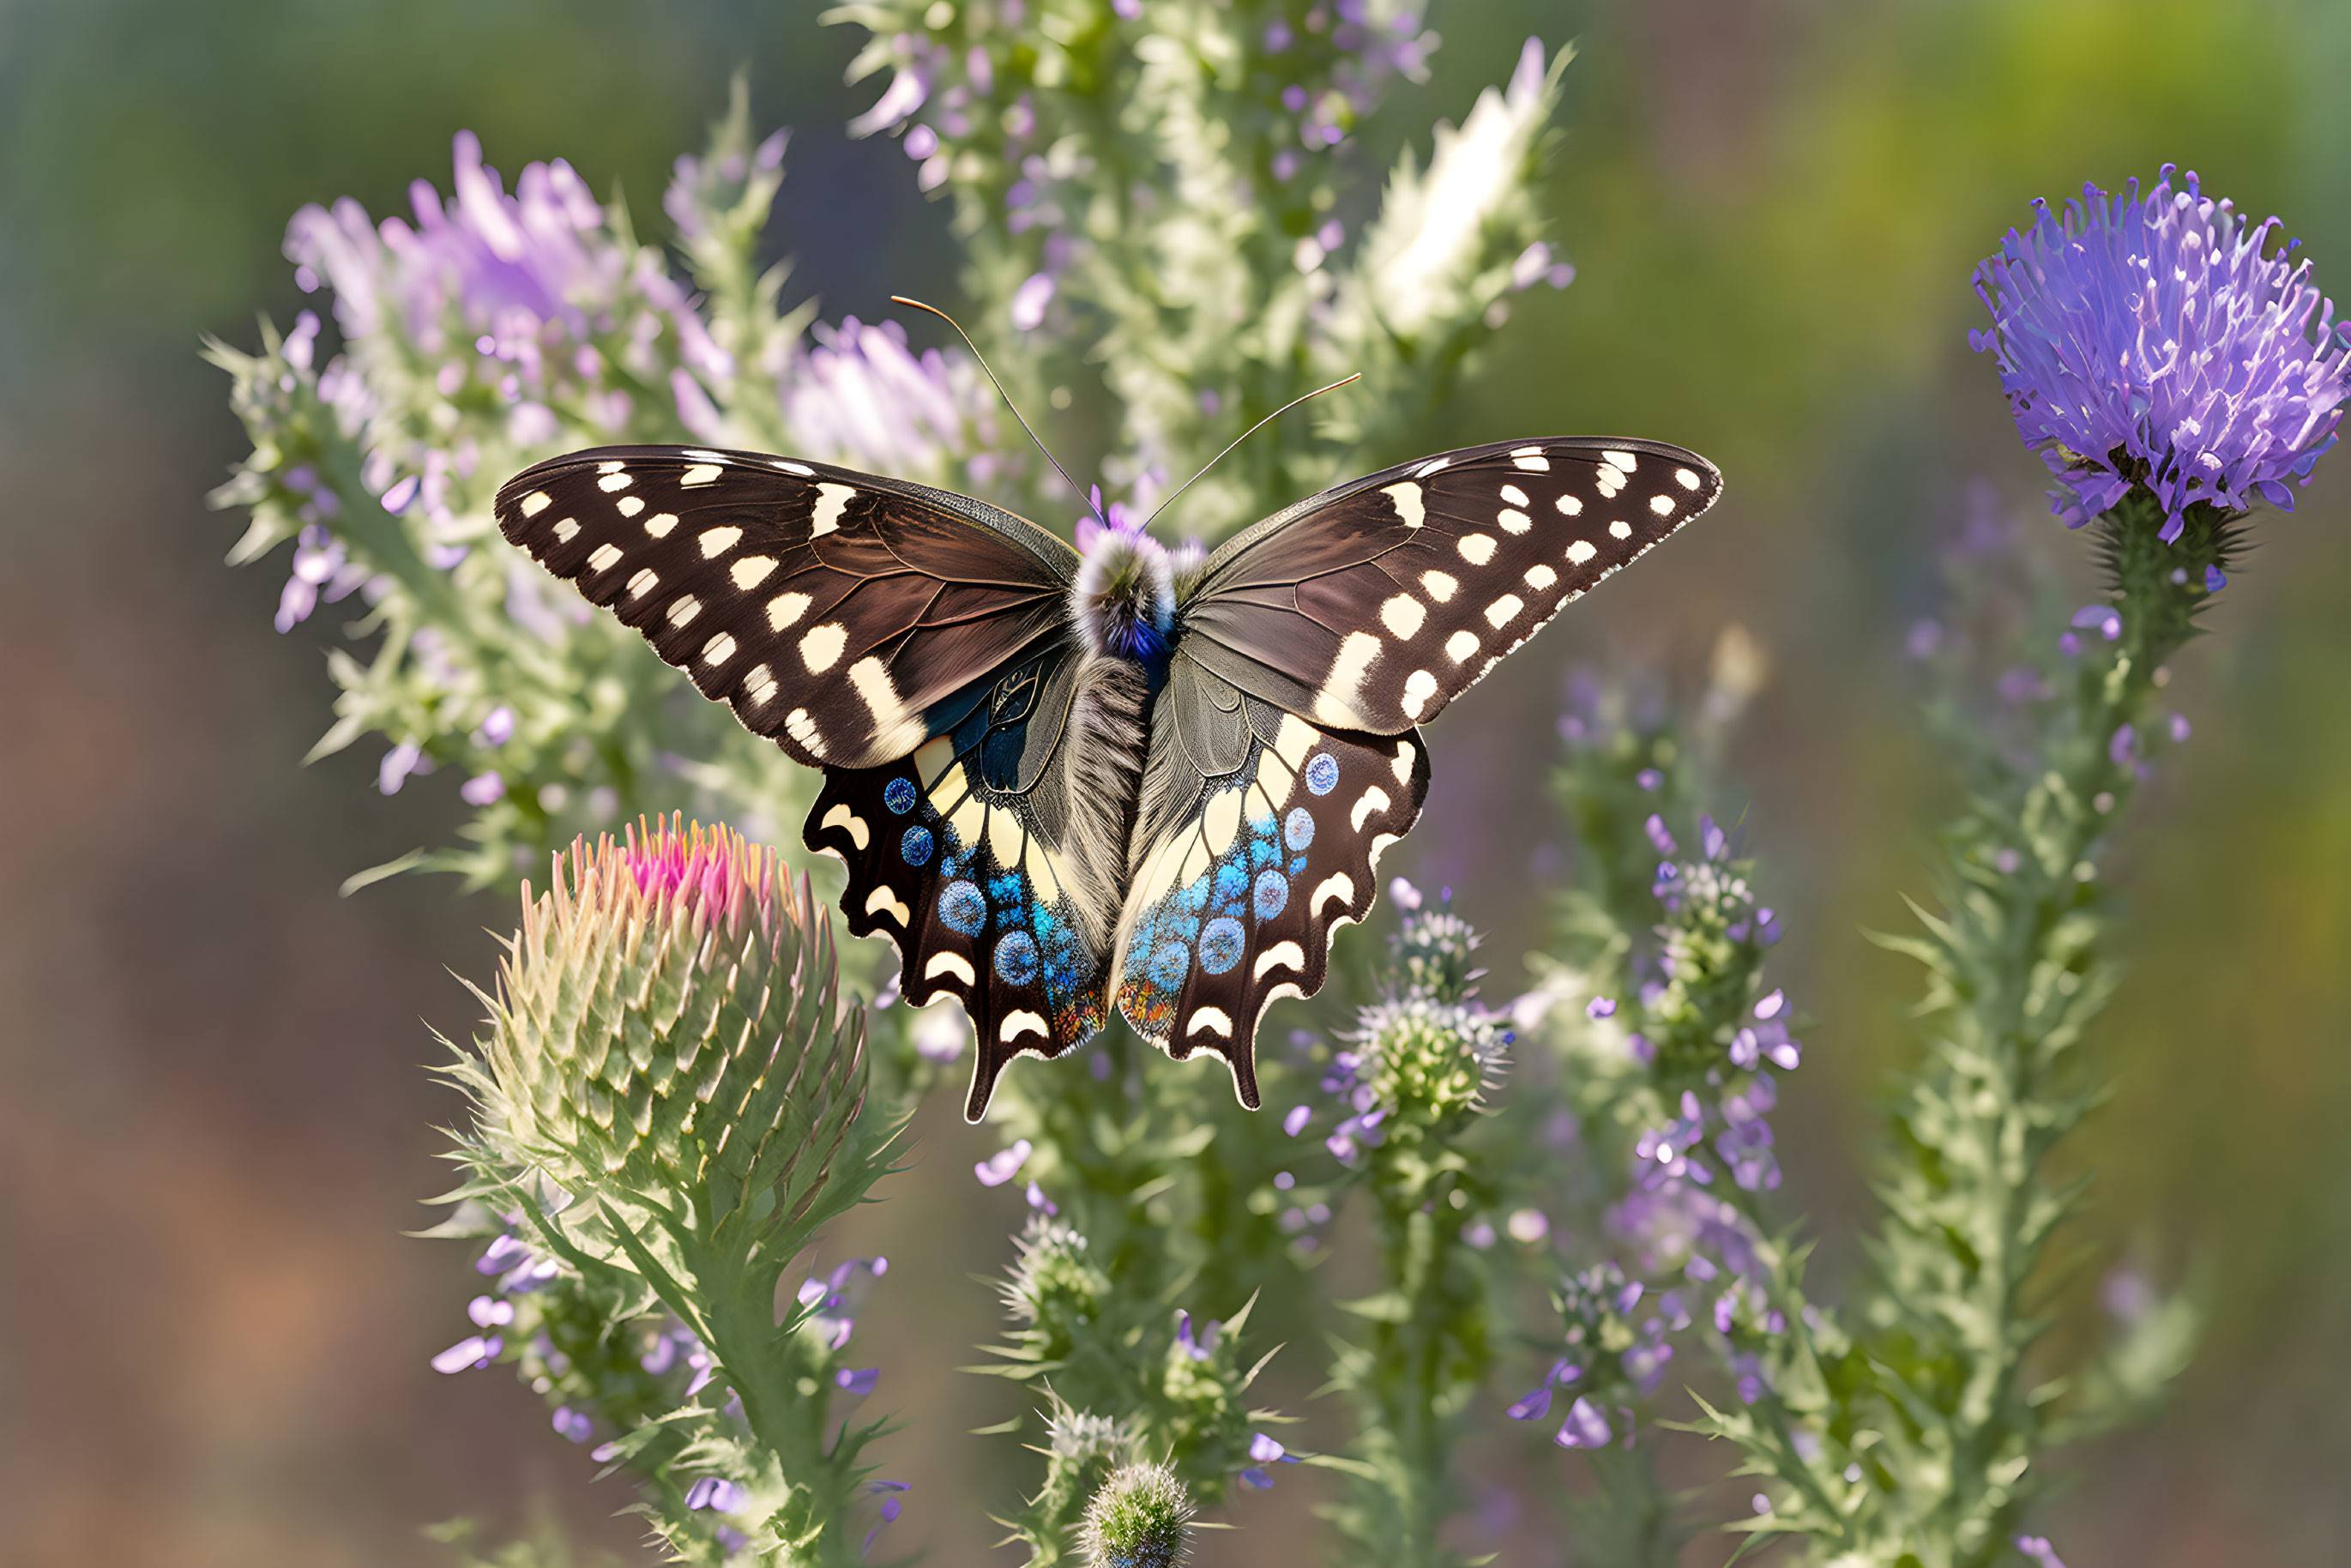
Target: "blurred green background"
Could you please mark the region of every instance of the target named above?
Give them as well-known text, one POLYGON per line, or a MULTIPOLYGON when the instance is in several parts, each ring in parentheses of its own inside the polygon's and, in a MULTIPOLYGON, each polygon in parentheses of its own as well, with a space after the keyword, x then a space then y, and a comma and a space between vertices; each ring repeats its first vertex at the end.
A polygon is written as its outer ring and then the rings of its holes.
MULTIPOLYGON (((747 63, 759 121, 796 127, 772 248, 799 259, 789 295, 872 318, 893 290, 955 298, 944 220, 893 145, 850 143, 840 127, 872 96, 840 83, 856 40, 801 5, 602 0, 16 0, 0 5, 0 1554, 23 1564, 405 1564, 447 1561, 417 1526, 464 1512, 513 1527, 543 1498, 580 1540, 632 1555, 637 1533, 532 1397, 500 1376, 432 1374, 475 1283, 456 1249, 403 1239, 446 1181, 433 1128, 459 1111, 421 1068, 471 1012, 449 969, 483 976, 510 901, 405 879, 339 901, 340 879, 455 828, 452 779, 375 794, 372 750, 297 768, 327 720, 329 612, 282 638, 269 629, 281 571, 221 567, 240 524, 202 505, 243 444, 197 335, 252 342, 255 313, 299 308, 278 243, 295 206, 350 193, 381 216, 418 175, 446 186, 451 133, 473 128, 499 169, 560 154, 654 225, 661 184, 747 63)), ((1932 554, 1977 476, 2037 512, 2040 466, 2015 444, 1990 362, 1967 350, 1970 269, 2029 202, 2179 162, 2309 241, 2324 285, 2351 287, 2351 6, 2320 0, 1439 4, 1435 78, 1393 92, 1376 151, 1505 77, 1523 36, 1578 41, 1548 207, 1578 282, 1526 298, 1486 373, 1451 413, 1449 438, 1627 431, 1696 445, 1730 476, 1729 497, 1708 523, 1563 622, 1443 721, 1430 810, 1395 866, 1457 887, 1507 993, 1560 854, 1542 786, 1563 668, 1604 655, 1693 672, 1731 620, 1767 648, 1773 673, 1734 750, 1735 797, 1789 924, 1782 973, 1817 1023, 1782 1113, 1789 1201, 1825 1236, 1824 1270, 1850 1270, 1886 1074, 1912 1048, 1900 1017, 1914 977, 1856 934, 1899 924, 1949 793, 1915 723, 1902 632, 1937 603, 1932 554)), ((2098 1037, 2122 1087, 2071 1153, 2097 1176, 2087 1282, 2116 1254, 2210 1292, 2210 1341, 2160 1425, 2074 1455, 2043 1522, 2071 1564, 2340 1563, 2351 1552, 2351 455, 2334 456, 2292 517, 2272 515, 2174 687, 2198 734, 2147 798, 2124 854, 2131 977, 2098 1037)), ((846 1239, 896 1263, 864 1326, 907 1429, 882 1451, 914 1491, 894 1540, 945 1564, 988 1563, 1008 1458, 966 1430, 1000 1416, 1004 1389, 954 1371, 987 1334, 1018 1200, 964 1174, 992 1145, 938 1103, 925 1113, 915 1163, 846 1239)), ((1235 1564, 1308 1560, 1313 1479, 1237 1503, 1207 1557, 1235 1564)), ((1498 1502, 1462 1538, 1515 1565, 1573 1560, 1498 1502)), ((1480 1449, 1480 1488, 1579 1483, 1575 1460, 1480 1449)), ((1668 1465, 1694 1485, 1724 1458, 1677 1445, 1668 1465)), ((1316 1381, 1302 1345, 1280 1391, 1294 1402, 1316 1381)))

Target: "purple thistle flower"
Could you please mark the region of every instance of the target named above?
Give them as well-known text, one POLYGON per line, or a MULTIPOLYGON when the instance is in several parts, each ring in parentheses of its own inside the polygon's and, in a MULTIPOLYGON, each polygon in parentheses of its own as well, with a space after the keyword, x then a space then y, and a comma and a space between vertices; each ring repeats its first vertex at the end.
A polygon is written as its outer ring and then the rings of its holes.
POLYGON ((2009 232, 1999 255, 1979 266, 1974 283, 1995 324, 1970 335, 1974 349, 1994 352, 2021 435, 2062 479, 2054 507, 2072 527, 2113 506, 2141 477, 2166 508, 2165 541, 2178 538, 2188 507, 2199 501, 2242 511, 2259 497, 2291 510, 2288 477, 2306 483, 2315 460, 2335 443, 2351 367, 2326 301, 2311 282, 2309 261, 2294 262, 2292 242, 2273 256, 2262 254, 2278 220, 2249 225, 2228 202, 2204 197, 2192 172, 2177 193, 2167 163, 2150 193, 2108 195, 2089 184, 2061 217, 2042 201, 2030 233, 2009 232))

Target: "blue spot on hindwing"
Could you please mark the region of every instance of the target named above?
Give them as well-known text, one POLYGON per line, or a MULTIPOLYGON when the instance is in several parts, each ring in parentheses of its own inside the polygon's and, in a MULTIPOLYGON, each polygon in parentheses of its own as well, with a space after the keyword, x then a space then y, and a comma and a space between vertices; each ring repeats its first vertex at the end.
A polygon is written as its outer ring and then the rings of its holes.
POLYGON ((1190 954, 1183 944, 1170 941, 1161 944, 1152 955, 1148 974, 1151 983, 1172 992, 1179 988, 1190 966, 1190 954))
POLYGON ((1257 877, 1253 890, 1253 906, 1259 920, 1270 920, 1279 915, 1286 906, 1290 894, 1288 879, 1278 870, 1266 870, 1257 877))
POLYGON ((883 789, 883 804, 894 814, 904 814, 914 807, 916 800, 916 791, 911 780, 902 777, 891 779, 883 789))
POLYGON ((1303 771, 1303 778, 1309 790, 1317 797, 1328 794, 1336 785, 1339 776, 1339 765, 1330 754, 1324 752, 1317 754, 1308 761, 1303 771))
POLYGON ((934 839, 928 829, 920 825, 909 826, 903 835, 901 844, 902 860, 909 866, 919 867, 926 863, 934 853, 934 839))
POLYGON ((1238 901, 1249 885, 1246 867, 1236 858, 1220 862, 1216 870, 1214 883, 1214 902, 1220 905, 1238 901))
POLYGON ((1238 921, 1230 917, 1221 917, 1209 922, 1202 933, 1198 949, 1201 966, 1209 973, 1220 975, 1231 970, 1239 961, 1246 945, 1246 935, 1238 921))
POLYGON ((1311 845, 1315 835, 1315 820, 1303 807, 1292 809, 1286 817, 1283 829, 1284 841, 1292 852, 1302 852, 1311 845))
POLYGON ((987 911, 986 902, 976 883, 967 880, 959 880, 949 883, 941 893, 939 904, 940 918, 953 930, 967 936, 977 935, 985 924, 987 911))
POLYGON ((1005 935, 995 946, 993 962, 997 976, 1009 985, 1026 987, 1035 979, 1038 970, 1038 954, 1036 944, 1027 933, 1016 930, 1005 935))

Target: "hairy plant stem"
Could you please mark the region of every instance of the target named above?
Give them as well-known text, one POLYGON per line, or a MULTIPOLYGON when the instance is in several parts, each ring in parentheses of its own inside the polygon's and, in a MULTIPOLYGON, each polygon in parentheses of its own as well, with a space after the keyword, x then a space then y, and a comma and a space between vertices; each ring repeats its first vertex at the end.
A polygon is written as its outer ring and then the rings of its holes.
POLYGON ((2105 948, 2109 919, 2095 873, 2105 838, 2134 794, 2163 664, 2196 633, 2207 566, 2224 565, 2235 544, 2235 518, 2198 507, 2175 544, 2159 542, 2160 507, 2141 488, 2097 521, 2121 632, 2110 642, 2088 628, 2071 687, 2053 702, 2041 731, 2037 774, 1987 752, 1965 811, 1945 831, 1940 915, 1917 911, 1927 936, 1885 940, 1924 962, 1931 978, 1921 1013, 1938 1020, 1940 1032, 1901 1097, 1896 1169, 1880 1185, 1888 1217, 1876 1249, 1886 1288, 1867 1354, 1917 1461, 1898 1467, 1908 1498, 1885 1520, 1891 1532, 1869 1561, 1914 1561, 1928 1568, 1974 1568, 2004 1553, 2043 1442, 2043 1409, 2062 1387, 2028 1385, 2026 1358, 2045 1327, 2038 1290, 2051 1235, 2077 1205, 2080 1184, 2051 1188, 2043 1169, 2057 1143, 2105 1093, 2074 1058, 2083 1030, 2111 993, 2115 976, 2105 948))

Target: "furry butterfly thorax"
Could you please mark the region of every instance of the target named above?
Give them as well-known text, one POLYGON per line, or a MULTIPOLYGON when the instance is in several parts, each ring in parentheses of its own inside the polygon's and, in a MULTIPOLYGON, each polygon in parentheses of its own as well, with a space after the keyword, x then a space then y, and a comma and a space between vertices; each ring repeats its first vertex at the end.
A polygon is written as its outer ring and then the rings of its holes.
POLYGON ((977 1121, 1012 1057, 1066 1055, 1118 1013, 1178 1061, 1207 1049, 1225 1060, 1242 1103, 1259 1104, 1252 1040, 1270 1002, 1321 988, 1334 930, 1371 912, 1378 856, 1417 820, 1430 775, 1421 726, 1567 605, 1708 508, 1722 487, 1714 467, 1684 449, 1645 440, 1544 438, 1460 449, 1358 478, 1283 509, 1207 553, 1169 549, 1137 528, 1095 526, 1084 553, 1022 517, 956 493, 789 457, 695 447, 607 446, 538 464, 501 488, 496 510, 504 536, 622 620, 749 727, 824 777, 803 838, 849 868, 841 910, 852 932, 893 939, 908 1002, 956 996, 975 1026, 977 1061, 966 1113, 977 1121))

